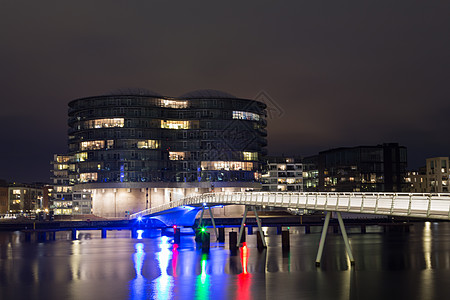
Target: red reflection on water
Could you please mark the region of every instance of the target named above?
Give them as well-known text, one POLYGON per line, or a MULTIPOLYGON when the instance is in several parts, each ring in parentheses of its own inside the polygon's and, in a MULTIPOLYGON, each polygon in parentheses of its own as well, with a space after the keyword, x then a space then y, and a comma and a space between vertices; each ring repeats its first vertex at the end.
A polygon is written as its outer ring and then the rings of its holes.
POLYGON ((238 275, 238 280, 237 282, 238 286, 237 295, 237 299, 242 300, 251 299, 250 287, 251 285, 251 274, 249 274, 247 269, 249 253, 249 249, 244 241, 242 249, 241 247, 240 250, 240 254, 242 267, 243 271, 242 273, 238 275))
POLYGON ((244 274, 248 274, 247 270, 247 266, 248 262, 249 252, 248 248, 246 244, 246 242, 244 242, 242 248, 240 248, 240 252, 241 262, 244 274))
POLYGON ((177 277, 176 268, 177 270, 177 261, 179 253, 177 249, 178 249, 179 245, 177 244, 173 244, 173 248, 172 265, 172 269, 173 277, 177 277))

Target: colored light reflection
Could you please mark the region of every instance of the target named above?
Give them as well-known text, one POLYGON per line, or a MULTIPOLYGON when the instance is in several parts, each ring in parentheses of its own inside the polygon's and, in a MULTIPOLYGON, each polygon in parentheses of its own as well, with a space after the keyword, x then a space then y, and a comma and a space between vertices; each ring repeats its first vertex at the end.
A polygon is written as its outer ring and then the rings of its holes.
POLYGON ((242 273, 238 275, 238 285, 237 298, 241 300, 251 299, 250 289, 251 281, 251 275, 248 271, 248 266, 249 250, 246 244, 247 243, 243 243, 243 247, 240 248, 240 255, 242 267, 243 272, 242 273))
POLYGON ((210 299, 209 295, 210 283, 209 275, 207 273, 207 263, 208 255, 206 253, 202 254, 202 255, 200 263, 201 267, 201 271, 200 275, 197 276, 196 285, 195 295, 195 299, 210 299))
POLYGON ((249 250, 245 242, 244 241, 242 249, 241 247, 240 250, 240 254, 243 271, 243 274, 248 274, 247 267, 248 264, 249 250))
POLYGON ((168 242, 169 238, 166 236, 162 236, 160 244, 159 243, 160 252, 156 254, 156 258, 160 269, 161 275, 152 282, 153 287, 152 290, 152 299, 172 299, 173 295, 173 278, 167 272, 169 262, 172 257, 172 252, 170 249, 172 245, 168 242))
POLYGON ((144 243, 135 243, 135 252, 133 256, 134 265, 136 274, 136 278, 130 283, 130 293, 131 291, 130 299, 145 299, 146 297, 145 288, 146 284, 146 280, 142 274, 142 269, 145 257, 144 247, 144 243))
POLYGON ((177 268, 178 256, 179 254, 178 249, 179 245, 174 243, 172 253, 173 251, 172 258, 172 271, 173 277, 177 277, 177 268))
POLYGON ((142 235, 144 231, 145 230, 138 230, 136 231, 137 235, 137 239, 140 240, 142 239, 142 235))

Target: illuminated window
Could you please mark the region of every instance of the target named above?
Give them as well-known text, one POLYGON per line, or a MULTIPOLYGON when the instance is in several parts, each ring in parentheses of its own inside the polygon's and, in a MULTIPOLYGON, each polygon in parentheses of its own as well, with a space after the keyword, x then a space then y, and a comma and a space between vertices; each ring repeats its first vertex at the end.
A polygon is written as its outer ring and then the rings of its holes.
POLYGON ((293 184, 300 183, 300 180, 295 178, 287 178, 286 181, 288 184, 293 184))
POLYGON ((142 149, 157 149, 161 146, 160 145, 159 141, 155 140, 142 140, 137 142, 137 148, 142 149))
POLYGON ((81 142, 80 145, 80 149, 83 150, 96 150, 104 148, 105 143, 106 142, 102 140, 98 140, 96 141, 91 141, 81 142))
POLYGON ((18 195, 20 195, 21 194, 21 190, 13 190, 13 194, 18 195))
POLYGON ((259 115, 254 113, 242 111, 233 111, 233 119, 250 120, 252 120, 259 121, 260 117, 259 115))
POLYGON ((107 140, 107 149, 112 149, 114 146, 114 140, 107 140))
POLYGON ((85 122, 85 127, 90 128, 105 128, 120 127, 124 127, 124 118, 114 118, 110 119, 102 119, 90 120, 85 122))
POLYGON ((186 152, 169 152, 169 159, 172 160, 182 160, 186 159, 186 152))
POLYGON ((161 128, 170 129, 190 129, 191 127, 191 121, 183 121, 165 120, 161 120, 161 128))
POLYGON ((279 171, 280 170, 285 171, 287 168, 288 167, 284 164, 278 164, 277 166, 279 171))
POLYGON ((77 153, 75 154, 75 158, 76 162, 82 162, 87 160, 88 156, 87 152, 80 152, 82 153, 77 153))
POLYGON ((68 156, 57 156, 57 160, 55 160, 59 163, 64 163, 69 161, 70 157, 68 156))
POLYGON ((243 160, 251 161, 255 161, 258 160, 258 153, 256 152, 243 152, 243 160))
POLYGON ((66 164, 58 164, 58 169, 60 170, 64 170, 68 169, 68 165, 66 164))
POLYGON ((80 182, 84 183, 87 182, 97 181, 97 173, 80 173, 80 182))
POLYGON ((203 161, 202 160, 201 165, 202 170, 233 170, 252 171, 253 169, 254 163, 250 162, 244 162, 222 161, 203 161))
POLYGON ((173 100, 161 99, 161 107, 172 108, 187 108, 188 106, 188 101, 173 100))

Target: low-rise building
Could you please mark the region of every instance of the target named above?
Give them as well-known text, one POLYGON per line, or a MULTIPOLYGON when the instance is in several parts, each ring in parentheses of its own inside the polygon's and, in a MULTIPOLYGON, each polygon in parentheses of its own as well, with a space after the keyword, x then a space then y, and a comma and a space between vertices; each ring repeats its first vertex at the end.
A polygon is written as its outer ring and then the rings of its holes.
POLYGON ((303 191, 303 176, 302 172, 303 170, 302 165, 301 158, 297 157, 283 157, 285 156, 278 157, 272 156, 274 157, 267 157, 266 171, 264 175, 262 175, 262 191, 294 191, 299 192, 303 191))
POLYGON ((449 166, 449 157, 435 157, 426 159, 426 174, 428 188, 427 186, 427 192, 434 193, 445 193, 449 192, 450 177, 449 166))
POLYGON ((14 214, 18 214, 31 215, 44 208, 43 205, 43 195, 44 191, 43 186, 12 183, 8 188, 8 195, 9 213, 14 214))
POLYGON ((51 163, 52 167, 51 171, 52 175, 53 187, 51 195, 52 208, 55 215, 77 215, 92 214, 92 194, 87 190, 74 192, 72 188, 73 184, 70 179, 71 168, 73 169, 74 164, 73 163, 74 157, 67 155, 61 155, 55 154, 52 162, 51 163))
POLYGON ((426 169, 427 168, 423 167, 418 170, 411 171, 407 172, 407 175, 405 180, 408 185, 408 187, 407 191, 413 193, 426 193, 428 188, 428 184, 426 172, 426 169))

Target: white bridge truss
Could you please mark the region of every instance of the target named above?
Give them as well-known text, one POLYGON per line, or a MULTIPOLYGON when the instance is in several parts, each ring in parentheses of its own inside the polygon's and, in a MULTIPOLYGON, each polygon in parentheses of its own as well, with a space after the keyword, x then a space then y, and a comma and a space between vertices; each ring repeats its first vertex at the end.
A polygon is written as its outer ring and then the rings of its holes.
POLYGON ((237 192, 233 193, 207 193, 200 195, 186 197, 180 200, 168 203, 139 212, 130 216, 132 218, 159 213, 172 208, 184 206, 195 206, 232 205, 263 206, 282 207, 286 208, 342 212, 371 214, 433 219, 450 220, 450 193, 440 194, 398 193, 334 193, 316 192, 312 193, 296 192, 237 192))

